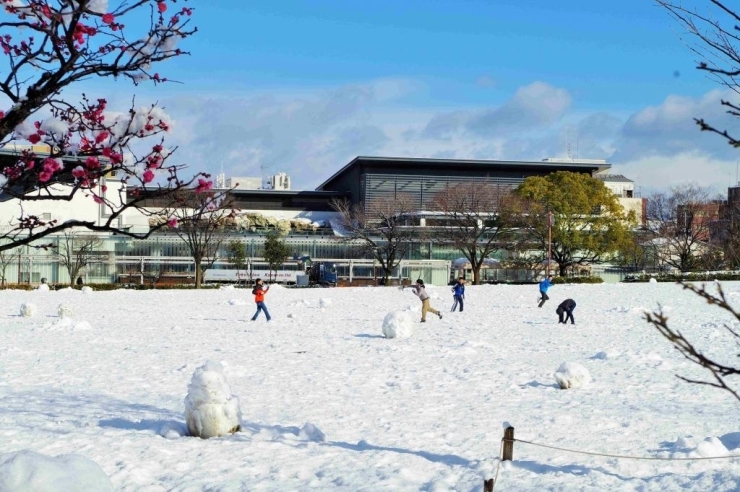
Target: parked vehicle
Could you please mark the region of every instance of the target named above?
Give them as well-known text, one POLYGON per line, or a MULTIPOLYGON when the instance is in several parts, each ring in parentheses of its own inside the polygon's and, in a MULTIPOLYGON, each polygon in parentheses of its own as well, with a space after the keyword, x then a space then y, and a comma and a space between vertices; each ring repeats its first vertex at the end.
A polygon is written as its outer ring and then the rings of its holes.
POLYGON ((270 270, 266 263, 250 262, 246 268, 238 270, 234 269, 210 268, 205 271, 203 279, 206 282, 233 283, 241 282, 243 283, 252 284, 257 278, 261 278, 267 282, 272 283, 278 283, 288 285, 293 285, 297 283, 297 276, 304 273, 299 265, 287 263, 283 265, 277 270, 270 270))
POLYGON ((312 286, 332 287, 337 285, 337 274, 336 267, 333 263, 323 262, 313 262, 308 269, 309 285, 312 286))

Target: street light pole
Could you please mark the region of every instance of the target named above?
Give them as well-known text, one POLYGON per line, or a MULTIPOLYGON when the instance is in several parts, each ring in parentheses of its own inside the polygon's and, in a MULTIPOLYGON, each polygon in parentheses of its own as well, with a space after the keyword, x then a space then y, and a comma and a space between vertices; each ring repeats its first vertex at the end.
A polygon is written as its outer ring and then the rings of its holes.
POLYGON ((552 212, 548 212, 548 218, 547 216, 548 226, 548 255, 547 274, 548 278, 550 275, 551 264, 552 230, 553 221, 554 217, 552 212))

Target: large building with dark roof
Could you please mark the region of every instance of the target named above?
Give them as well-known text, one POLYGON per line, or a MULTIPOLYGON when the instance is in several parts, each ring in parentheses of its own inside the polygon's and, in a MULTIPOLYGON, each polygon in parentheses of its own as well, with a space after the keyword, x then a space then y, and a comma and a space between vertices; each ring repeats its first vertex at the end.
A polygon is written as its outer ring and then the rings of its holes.
POLYGON ((567 171, 592 175, 609 170, 612 166, 603 160, 546 159, 539 161, 512 161, 444 159, 389 157, 368 157, 358 156, 317 187, 316 191, 341 193, 346 195, 351 202, 363 204, 376 199, 393 199, 399 194, 410 195, 416 198, 420 209, 429 206, 435 194, 454 184, 483 180, 491 183, 515 187, 530 176, 542 176, 558 171, 567 171))

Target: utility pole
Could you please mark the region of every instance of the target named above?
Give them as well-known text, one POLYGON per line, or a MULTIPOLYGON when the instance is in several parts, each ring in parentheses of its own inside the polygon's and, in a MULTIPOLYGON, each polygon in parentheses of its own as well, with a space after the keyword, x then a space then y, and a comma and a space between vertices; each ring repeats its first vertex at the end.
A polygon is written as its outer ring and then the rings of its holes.
POLYGON ((548 226, 548 256, 547 273, 547 277, 549 277, 551 269, 551 260, 552 238, 552 228, 554 221, 554 217, 552 212, 548 212, 547 220, 548 226))

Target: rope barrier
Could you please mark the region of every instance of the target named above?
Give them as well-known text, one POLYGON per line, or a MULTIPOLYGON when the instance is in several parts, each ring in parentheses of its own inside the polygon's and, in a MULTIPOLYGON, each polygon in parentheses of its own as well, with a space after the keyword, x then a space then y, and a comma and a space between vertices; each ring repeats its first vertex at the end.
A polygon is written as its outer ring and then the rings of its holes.
POLYGON ((498 480, 499 471, 502 459, 502 454, 503 450, 504 440, 502 439, 500 447, 499 458, 494 477, 493 484, 493 488, 492 486, 491 492, 495 492, 495 487, 498 480))
POLYGON ((740 458, 740 455, 732 455, 716 457, 702 457, 672 458, 650 457, 641 457, 592 452, 565 448, 537 443, 519 439, 510 439, 502 438, 502 446, 504 441, 509 442, 517 442, 550 449, 572 453, 588 455, 623 459, 644 460, 667 461, 687 461, 710 460, 727 459, 740 458))

